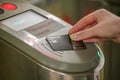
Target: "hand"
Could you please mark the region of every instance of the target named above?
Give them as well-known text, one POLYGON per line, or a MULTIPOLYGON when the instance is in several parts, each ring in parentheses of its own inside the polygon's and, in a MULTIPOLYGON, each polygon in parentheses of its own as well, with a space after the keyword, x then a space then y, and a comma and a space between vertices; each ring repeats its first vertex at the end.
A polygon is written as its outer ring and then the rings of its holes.
POLYGON ((101 10, 98 10, 86 16, 79 21, 78 22, 78 23, 74 25, 74 26, 69 32, 70 36, 72 40, 77 41, 82 40, 87 43, 100 41, 101 40, 112 40, 118 43, 120 43, 120 18, 117 16, 104 9, 99 9, 101 10))

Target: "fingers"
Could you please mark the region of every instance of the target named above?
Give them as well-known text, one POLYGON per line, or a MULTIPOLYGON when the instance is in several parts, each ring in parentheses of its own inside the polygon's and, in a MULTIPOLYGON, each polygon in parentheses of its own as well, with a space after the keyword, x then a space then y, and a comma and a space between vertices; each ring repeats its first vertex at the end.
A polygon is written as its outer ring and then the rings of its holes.
POLYGON ((89 43, 101 41, 105 41, 107 39, 95 38, 91 38, 83 40, 85 43, 89 43))
POLYGON ((71 34, 75 32, 77 32, 89 25, 94 24, 95 24, 97 20, 95 16, 95 13, 94 12, 86 16, 79 21, 78 22, 78 23, 74 25, 74 27, 68 32, 71 34))
POLYGON ((90 28, 77 32, 70 35, 70 38, 75 41, 77 41, 87 39, 92 37, 96 37, 97 35, 97 31, 99 30, 95 27, 91 27, 93 28, 90 28))
POLYGON ((86 43, 89 43, 101 41, 100 40, 99 38, 90 38, 92 39, 88 39, 82 40, 86 43))

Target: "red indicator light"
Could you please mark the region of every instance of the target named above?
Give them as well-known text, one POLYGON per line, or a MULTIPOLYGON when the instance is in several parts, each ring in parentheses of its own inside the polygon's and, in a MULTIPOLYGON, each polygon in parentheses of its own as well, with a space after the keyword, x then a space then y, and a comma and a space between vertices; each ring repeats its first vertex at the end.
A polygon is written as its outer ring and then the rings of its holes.
POLYGON ((0 7, 6 10, 13 10, 17 9, 17 6, 15 4, 9 3, 4 3, 0 5, 0 7))

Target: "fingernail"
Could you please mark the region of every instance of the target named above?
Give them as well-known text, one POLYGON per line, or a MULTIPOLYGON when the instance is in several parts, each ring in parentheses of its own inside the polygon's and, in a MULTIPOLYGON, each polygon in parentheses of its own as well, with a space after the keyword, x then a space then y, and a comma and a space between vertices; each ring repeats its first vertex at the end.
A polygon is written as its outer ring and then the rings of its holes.
POLYGON ((72 39, 76 39, 77 37, 77 35, 75 34, 71 34, 70 37, 72 39))

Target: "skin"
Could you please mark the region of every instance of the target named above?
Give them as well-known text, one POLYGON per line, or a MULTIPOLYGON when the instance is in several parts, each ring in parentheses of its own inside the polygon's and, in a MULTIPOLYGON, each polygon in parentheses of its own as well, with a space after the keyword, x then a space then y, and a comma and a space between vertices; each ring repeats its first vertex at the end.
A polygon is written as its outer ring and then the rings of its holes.
POLYGON ((82 40, 86 43, 97 42, 103 40, 101 41, 106 40, 111 40, 117 43, 120 43, 120 19, 119 17, 104 9, 101 9, 97 10, 94 12, 84 17, 74 25, 72 29, 69 31, 70 37, 73 41, 78 41, 82 40))

